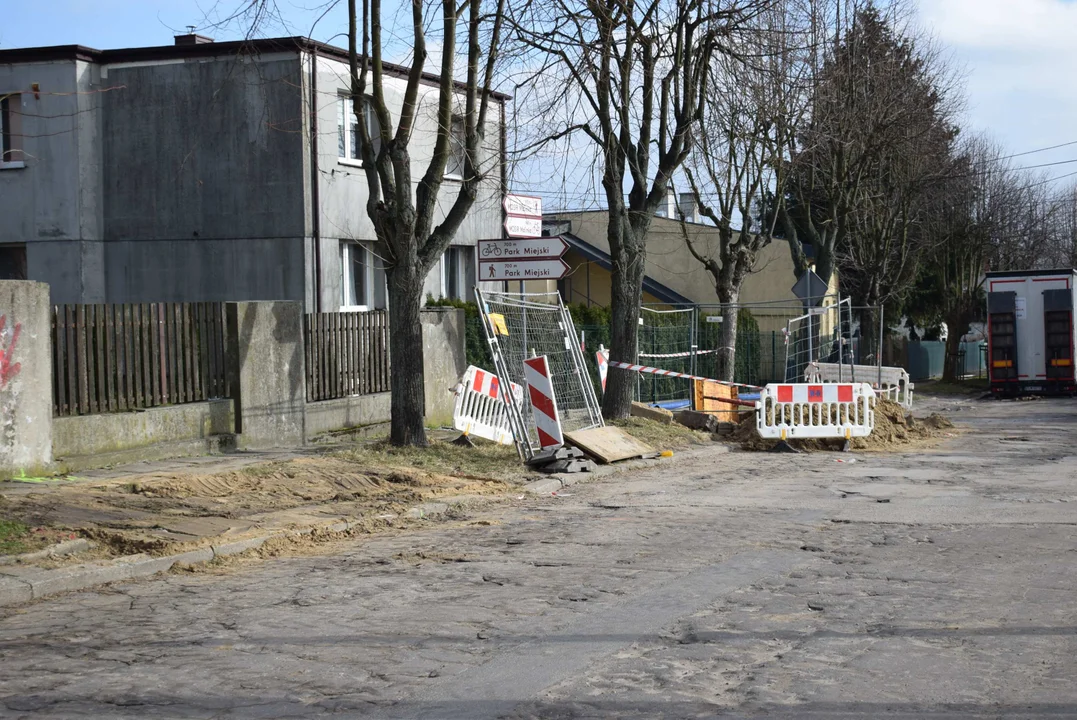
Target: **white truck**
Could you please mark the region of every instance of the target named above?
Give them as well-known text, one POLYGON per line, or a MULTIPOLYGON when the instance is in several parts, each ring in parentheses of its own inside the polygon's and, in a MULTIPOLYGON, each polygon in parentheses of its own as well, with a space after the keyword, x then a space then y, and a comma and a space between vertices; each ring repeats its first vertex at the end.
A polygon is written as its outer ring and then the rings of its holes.
POLYGON ((1003 271, 986 273, 987 295, 988 367, 991 391, 997 395, 1046 394, 1077 394, 1074 359, 1075 320, 1074 316, 1075 296, 1077 292, 1077 271, 1070 269, 1057 270, 1003 271))

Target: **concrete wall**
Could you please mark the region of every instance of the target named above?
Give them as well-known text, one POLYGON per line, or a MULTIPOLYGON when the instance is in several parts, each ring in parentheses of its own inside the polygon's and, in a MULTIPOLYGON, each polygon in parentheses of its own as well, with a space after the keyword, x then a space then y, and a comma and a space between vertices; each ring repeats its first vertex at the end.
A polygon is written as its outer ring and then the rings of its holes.
POLYGON ((228 434, 233 432, 232 401, 225 399, 148 409, 141 411, 58 418, 53 419, 53 454, 60 465, 69 458, 144 449, 159 445, 189 447, 193 452, 204 451, 206 439, 213 435, 228 434))
POLYGON ((5 479, 19 473, 37 475, 52 461, 52 404, 51 319, 49 309, 49 288, 45 284, 28 281, 0 281, 0 478, 5 479))
POLYGON ((229 303, 226 307, 226 359, 235 405, 235 427, 238 447, 246 448, 289 447, 303 445, 306 439, 304 414, 306 398, 302 306, 299 302, 251 303, 229 303))
POLYGON ((0 243, 27 243, 27 278, 51 284, 53 303, 104 301, 101 213, 98 198, 101 165, 100 116, 96 110, 102 101, 96 67, 90 63, 70 60, 0 66, 0 90, 27 89, 36 82, 40 93, 23 92, 15 105, 20 117, 25 167, 0 167, 0 243))
POLYGON ((447 308, 433 308, 422 312, 424 356, 424 384, 426 415, 425 419, 428 426, 451 425, 454 403, 454 397, 451 390, 466 369, 465 348, 465 316, 463 310, 447 308))
POLYGON ((302 84, 298 54, 280 54, 249 62, 232 56, 148 65, 105 67, 108 85, 126 87, 122 92, 108 93, 104 108, 103 204, 107 243, 105 256, 109 302, 204 300, 304 300, 305 189, 302 84))
POLYGON ((306 428, 307 438, 311 439, 327 432, 388 422, 391 416, 391 403, 390 392, 381 393, 306 403, 306 428))

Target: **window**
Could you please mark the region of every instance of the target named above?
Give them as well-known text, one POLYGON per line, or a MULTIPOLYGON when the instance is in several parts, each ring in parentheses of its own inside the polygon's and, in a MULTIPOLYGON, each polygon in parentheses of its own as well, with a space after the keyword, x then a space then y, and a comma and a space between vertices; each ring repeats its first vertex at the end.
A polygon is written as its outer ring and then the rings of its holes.
POLYGON ((473 247, 450 247, 445 253, 442 261, 443 297, 464 300, 470 300, 472 295, 472 288, 475 282, 473 262, 474 252, 473 247))
POLYGON ((356 243, 343 243, 342 248, 342 309, 365 310, 369 309, 371 280, 370 253, 364 246, 356 243))
POLYGON ((8 94, 0 97, 0 169, 7 169, 24 167, 23 139, 21 126, 22 112, 21 94, 8 94))
POLYGON ((25 243, 15 245, 0 245, 0 280, 27 280, 27 260, 25 243))
POLYGON ((342 290, 341 311, 362 311, 387 308, 385 274, 383 264, 366 245, 354 242, 343 242, 341 253, 341 284, 342 290))
POLYGON ((462 179, 465 168, 466 146, 466 138, 464 120, 463 116, 453 115, 450 133, 450 150, 446 165, 445 176, 454 179, 462 179))
MULTIPOLYGON (((338 157, 343 160, 361 162, 361 141, 358 124, 358 118, 354 112, 354 108, 350 96, 341 95, 338 99, 338 157)), ((368 133, 371 138, 375 155, 380 149, 380 129, 371 104, 369 100, 364 100, 368 133)))

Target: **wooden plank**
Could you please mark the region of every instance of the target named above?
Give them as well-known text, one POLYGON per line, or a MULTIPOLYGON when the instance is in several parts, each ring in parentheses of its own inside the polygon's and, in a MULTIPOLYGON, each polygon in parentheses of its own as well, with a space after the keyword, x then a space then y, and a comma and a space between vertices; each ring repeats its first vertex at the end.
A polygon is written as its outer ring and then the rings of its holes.
POLYGON ((97 334, 97 305, 86 305, 87 324, 85 328, 87 353, 87 370, 88 392, 91 412, 95 414, 101 412, 98 384, 98 372, 100 361, 96 340, 97 334))
POLYGON ((319 340, 318 335, 318 320, 319 314, 313 312, 310 317, 312 362, 311 369, 311 384, 312 400, 316 400, 320 399, 319 383, 320 361, 320 354, 318 344, 319 340))
POLYGON ((72 415, 79 415, 79 401, 77 379, 77 351, 75 337, 75 313, 72 305, 64 305, 66 365, 65 372, 67 383, 67 391, 69 407, 72 415))
POLYGON ((135 407, 140 408, 154 407, 150 396, 145 391, 145 355, 142 351, 142 345, 147 331, 145 317, 142 313, 143 302, 131 304, 131 326, 134 330, 131 334, 131 354, 135 356, 135 381, 133 389, 135 394, 135 407))
POLYGON ((339 398, 343 396, 343 368, 342 337, 341 323, 342 321, 342 313, 333 313, 332 319, 333 329, 334 372, 334 398, 339 398))
POLYGON ((382 333, 382 348, 381 359, 383 371, 383 381, 382 388, 383 392, 390 390, 391 374, 390 341, 390 322, 388 313, 381 313, 382 333))
POLYGON ((152 360, 154 401, 155 405, 163 405, 166 401, 166 390, 167 374, 164 350, 165 343, 164 312, 162 303, 154 303, 151 307, 151 337, 152 347, 151 352, 152 360))
POLYGON ((54 405, 54 415, 61 416, 66 416, 69 412, 67 405, 66 384, 64 380, 65 374, 64 370, 66 361, 65 349, 64 324, 62 309, 60 306, 52 306, 53 343, 54 361, 53 367, 54 405))
POLYGON ((312 357, 309 322, 310 324, 310 313, 303 313, 302 326, 304 354, 304 388, 306 396, 308 402, 312 400, 311 384, 312 357))
POLYGON ((175 404, 179 402, 178 393, 178 373, 177 369, 178 363, 177 349, 176 314, 174 303, 165 303, 165 340, 166 372, 167 404, 175 404))
POLYGON ((108 412, 108 398, 106 380, 107 355, 105 339, 107 306, 99 303, 95 308, 95 338, 94 342, 95 348, 94 353, 96 362, 98 403, 99 412, 108 412))
POLYGON ((115 333, 114 341, 116 377, 115 394, 118 411, 128 410, 125 377, 125 327, 123 313, 123 306, 119 304, 112 305, 113 313, 113 325, 115 333))
POLYGON ((623 429, 613 426, 603 427, 564 433, 566 443, 576 446, 603 464, 654 454, 654 449, 629 435, 623 429))
POLYGON ((125 363, 126 386, 128 407, 134 409, 139 407, 138 403, 136 382, 137 378, 136 368, 137 356, 137 328, 135 324, 135 318, 134 305, 124 303, 123 308, 125 327, 125 363))
POLYGON ((87 348, 85 328, 87 322, 85 305, 80 304, 75 306, 75 336, 77 359, 77 373, 79 410, 80 414, 91 414, 88 389, 88 377, 87 348))
POLYGON ((195 362, 192 319, 191 312, 192 307, 190 303, 184 303, 180 307, 183 324, 183 340, 182 347, 184 359, 184 374, 186 390, 184 394, 185 402, 193 402, 196 396, 195 389, 197 378, 197 374, 194 366, 195 362))
POLYGON ((140 340, 141 368, 141 377, 140 386, 142 391, 144 407, 155 407, 156 405, 153 389, 154 363, 153 365, 152 341, 155 328, 153 323, 152 304, 144 303, 140 306, 140 340))
POLYGON ((105 346, 104 350, 105 360, 105 389, 107 400, 107 410, 112 412, 118 409, 116 393, 115 329, 113 305, 105 305, 104 319, 105 323, 105 346))
POLYGON ((348 381, 347 392, 349 396, 358 394, 358 375, 359 361, 356 343, 358 320, 358 313, 348 313, 348 330, 346 338, 346 352, 348 359, 348 381))
POLYGON ((195 305, 195 350, 197 361, 196 368, 198 372, 198 390, 197 399, 202 402, 208 398, 208 357, 206 351, 206 321, 209 304, 202 302, 195 305))
POLYGON ((209 397, 214 398, 223 396, 223 388, 219 382, 220 370, 218 366, 217 350, 218 338, 218 328, 217 323, 220 314, 218 304, 209 302, 207 310, 207 323, 206 350, 208 370, 207 392, 209 397))

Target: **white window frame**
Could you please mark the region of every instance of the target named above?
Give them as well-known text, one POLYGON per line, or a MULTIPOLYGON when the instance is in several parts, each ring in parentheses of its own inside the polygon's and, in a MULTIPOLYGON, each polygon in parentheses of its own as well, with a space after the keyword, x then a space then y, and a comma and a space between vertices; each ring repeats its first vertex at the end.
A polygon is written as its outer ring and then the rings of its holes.
MULTIPOLYGON (((352 97, 341 92, 338 96, 337 107, 337 133, 338 163, 358 167, 364 167, 361 157, 352 157, 356 152, 352 139, 352 126, 357 124, 358 120, 353 110, 352 97), (344 155, 340 155, 340 134, 343 130, 344 155), (349 115, 355 122, 348 122, 349 115), (341 125, 342 119, 345 123, 342 129, 341 125)), ((366 107, 367 128, 376 152, 380 146, 380 130, 369 98, 364 100, 366 107)))
POLYGON ((474 264, 474 251, 471 246, 459 245, 449 247, 442 256, 441 267, 441 279, 442 283, 441 292, 442 298, 468 301, 471 296, 467 283, 470 272, 466 265, 469 261, 474 264), (455 271, 457 285, 460 292, 460 296, 452 296, 449 292, 449 278, 451 269, 455 271), (458 259, 455 268, 451 268, 450 255, 458 259))
POLYGON ((466 162, 466 139, 465 116, 453 114, 450 125, 449 146, 449 156, 447 160, 445 173, 443 179, 462 181, 466 162))
POLYGON ((373 306, 374 278, 374 268, 373 255, 369 247, 364 243, 348 241, 341 241, 341 312, 365 312, 371 310, 373 306), (352 254, 358 252, 362 254, 362 266, 364 275, 362 304, 347 304, 349 289, 354 286, 353 279, 356 265, 353 260, 352 254))
POLYGON ((0 170, 20 169, 25 167, 25 153, 22 132, 22 106, 21 93, 9 93, 0 96, 0 106, 6 106, 5 110, 0 113, 0 170))

